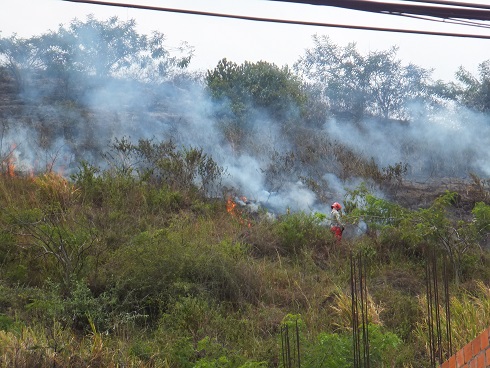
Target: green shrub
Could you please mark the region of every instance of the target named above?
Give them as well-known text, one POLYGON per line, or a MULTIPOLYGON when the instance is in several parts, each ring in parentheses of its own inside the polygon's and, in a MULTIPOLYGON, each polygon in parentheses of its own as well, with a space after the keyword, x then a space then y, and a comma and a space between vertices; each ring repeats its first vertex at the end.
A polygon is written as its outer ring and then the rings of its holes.
POLYGON ((292 256, 296 257, 301 256, 306 249, 317 249, 326 245, 326 239, 331 239, 332 237, 328 229, 320 225, 320 221, 317 216, 312 215, 308 215, 302 212, 285 215, 273 228, 279 239, 278 246, 278 251, 284 255, 292 256))
MULTIPOLYGON (((321 333, 313 344, 309 346, 303 355, 305 357, 303 366, 314 368, 320 367, 329 368, 349 368, 354 366, 354 357, 352 333, 347 332, 342 334, 330 333, 321 333)), ((390 332, 383 332, 379 326, 370 324, 368 328, 369 344, 369 358, 370 366, 377 367, 392 366, 396 358, 396 354, 401 344, 401 341, 398 336, 390 332)), ((361 360, 363 356, 363 347, 361 343, 361 360)))
POLYGON ((0 330, 9 331, 14 324, 15 324, 15 320, 12 318, 4 314, 1 314, 0 312, 0 330))
POLYGON ((254 345, 254 331, 250 330, 251 325, 226 305, 217 303, 202 297, 193 297, 189 296, 178 298, 169 304, 168 308, 159 321, 158 329, 154 334, 157 345, 162 346, 162 358, 166 359, 171 366, 182 367, 190 366, 195 367, 266 367, 265 363, 256 361, 247 357, 254 345))
POLYGON ((244 250, 241 244, 226 240, 213 244, 209 242, 207 221, 205 219, 188 223, 181 219, 182 223, 177 222, 178 228, 172 225, 168 228, 143 232, 135 236, 128 245, 116 250, 108 264, 104 266, 106 278, 119 285, 120 289, 133 292, 128 299, 132 299, 134 304, 133 309, 143 308, 152 317, 156 318, 169 300, 180 295, 210 295, 220 300, 238 302, 246 300, 251 301, 256 299, 254 288, 256 276, 250 271, 250 266, 246 261, 244 250))
POLYGON ((154 345, 151 341, 147 339, 143 339, 138 337, 138 338, 134 339, 130 345, 128 351, 129 355, 137 358, 145 362, 149 362, 157 355, 156 351, 157 351, 154 345))

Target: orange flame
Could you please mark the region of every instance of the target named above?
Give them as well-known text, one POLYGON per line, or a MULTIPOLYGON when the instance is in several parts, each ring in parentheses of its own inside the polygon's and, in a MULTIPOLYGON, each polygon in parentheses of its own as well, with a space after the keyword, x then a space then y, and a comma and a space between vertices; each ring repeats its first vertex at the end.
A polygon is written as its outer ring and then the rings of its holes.
MULTIPOLYGON (((241 212, 236 210, 237 203, 230 197, 227 199, 226 208, 227 212, 232 216, 237 219, 240 224, 247 224, 248 227, 251 227, 251 223, 247 221, 241 216, 241 212)), ((246 197, 239 198, 245 202, 246 202, 246 197)))
POLYGON ((231 198, 228 198, 226 205, 227 212, 234 216, 236 216, 235 210, 236 204, 231 198))
POLYGON ((12 144, 11 147, 10 151, 7 156, 5 160, 3 161, 2 166, 5 165, 6 175, 10 177, 14 177, 15 175, 15 159, 14 152, 17 146, 16 144, 12 144))
POLYGON ((15 165, 13 161, 15 161, 10 156, 7 160, 7 176, 12 177, 16 176, 15 175, 15 165))

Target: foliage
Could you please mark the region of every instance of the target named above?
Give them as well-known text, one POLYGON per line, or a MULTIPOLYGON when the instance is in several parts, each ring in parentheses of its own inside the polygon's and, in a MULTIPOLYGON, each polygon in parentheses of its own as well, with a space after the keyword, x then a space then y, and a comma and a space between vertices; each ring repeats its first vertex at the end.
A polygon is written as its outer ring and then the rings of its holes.
POLYGON ((486 240, 490 231, 490 205, 486 204, 482 202, 477 202, 472 211, 473 216, 474 214, 474 220, 472 224, 471 224, 473 229, 475 233, 476 238, 479 239, 486 240))
POLYGON ((246 299, 251 301, 255 299, 255 277, 247 271, 246 265, 240 256, 243 250, 240 245, 224 240, 214 244, 199 236, 199 227, 204 226, 206 221, 197 220, 196 224, 183 222, 176 219, 167 230, 159 230, 142 232, 133 238, 128 246, 123 247, 116 252, 111 261, 106 267, 106 271, 120 288, 133 294, 128 301, 130 310, 143 310, 152 318, 156 318, 172 297, 183 295, 206 295, 236 303, 246 299))
POLYGON ((202 148, 184 147, 177 149, 176 145, 170 140, 162 142, 155 142, 151 140, 139 140, 138 144, 131 143, 126 137, 116 139, 110 152, 106 153, 106 157, 115 171, 130 177, 136 175, 142 180, 158 185, 164 184, 175 191, 192 192, 195 188, 202 194, 210 196, 217 194, 222 178, 225 173, 224 169, 217 164, 215 160, 204 152, 202 148))
POLYGON ((249 142, 247 137, 252 136, 263 127, 255 126, 255 121, 270 120, 277 122, 281 126, 285 126, 288 121, 296 124, 303 114, 303 107, 308 99, 299 79, 291 72, 287 66, 280 68, 274 64, 262 61, 255 63, 246 62, 240 65, 222 58, 214 69, 207 72, 205 80, 208 89, 211 95, 221 106, 216 113, 216 118, 220 125, 224 135, 233 147, 238 149, 249 145, 253 147, 254 142, 249 142))
POLYGON ((46 266, 53 269, 53 275, 60 278, 68 290, 73 276, 80 275, 86 265, 87 258, 91 250, 97 246, 98 241, 96 229, 83 217, 84 213, 75 204, 79 192, 63 178, 52 174, 37 177, 34 182, 34 191, 36 195, 27 208, 16 206, 6 206, 4 220, 2 224, 5 231, 14 235, 16 239, 16 245, 21 248, 26 248, 31 253, 46 260, 46 266))
MULTIPOLYGON (((469 288, 464 288, 450 297, 450 301, 451 315, 450 314, 451 335, 453 350, 459 350, 476 337, 490 325, 490 290, 488 286, 481 282, 477 282, 469 288)), ((421 341, 426 347, 428 342, 427 325, 426 315, 423 320, 419 321, 414 332, 415 337, 421 341)), ((442 305, 439 305, 441 322, 441 326, 446 326, 447 318, 442 305)), ((419 300, 419 306, 421 310, 426 310, 427 306, 427 300, 422 296, 419 300)), ((442 331, 444 341, 447 341, 446 331, 442 331)), ((447 354, 447 346, 443 346, 444 354, 447 354)))
POLYGON ((350 212, 351 221, 355 222, 361 219, 367 222, 369 228, 380 230, 381 235, 389 236, 393 242, 395 233, 402 242, 410 247, 415 253, 426 252, 434 247, 439 252, 448 256, 453 267, 453 277, 458 283, 464 275, 465 263, 469 258, 466 256, 477 251, 478 240, 482 238, 487 226, 486 213, 486 205, 482 203, 477 204, 473 211, 477 216, 475 222, 469 222, 456 218, 454 208, 457 203, 457 193, 448 191, 436 199, 429 208, 421 208, 415 211, 409 211, 394 203, 377 198, 370 193, 365 186, 361 185, 360 187, 350 192, 346 201, 346 207, 350 212))
POLYGON ((325 245, 325 240, 331 238, 330 234, 324 226, 321 226, 321 220, 319 221, 318 216, 301 213, 293 213, 285 216, 275 229, 279 239, 278 250, 281 254, 291 256, 300 257, 308 249, 318 249, 325 245))
MULTIPOLYGON (((372 362, 386 365, 410 361, 423 361, 423 316, 416 296, 424 282, 418 271, 419 260, 406 250, 399 250, 396 257, 385 255, 388 245, 382 234, 396 234, 413 248, 420 243, 420 236, 437 246, 440 238, 428 230, 435 225, 439 233, 456 225, 459 232, 478 241, 485 232, 488 220, 486 203, 477 203, 473 208, 474 222, 454 221, 452 210, 457 197, 448 192, 427 208, 409 211, 371 194, 365 185, 350 192, 344 201, 350 221, 364 220, 379 231, 379 237, 355 239, 337 246, 320 214, 290 213, 273 220, 250 217, 248 225, 238 223, 227 211, 224 201, 219 205, 195 193, 189 202, 181 189, 170 190, 166 184, 145 173, 133 155, 121 155, 111 168, 105 171, 84 163, 73 177, 74 182, 64 181, 53 175, 31 179, 1 177, 1 201, 6 204, 2 216, 2 261, 0 309, 1 343, 19 348, 18 359, 43 365, 66 362, 68 356, 76 357, 82 366, 93 359, 110 364, 117 345, 119 360, 135 365, 254 367, 277 366, 279 359, 279 325, 301 313, 301 349, 304 363, 315 367, 321 361, 336 366, 349 365, 351 354, 350 318, 351 308, 349 294, 342 291, 348 287, 348 247, 369 256, 372 266, 368 275, 370 321, 384 328, 372 327, 371 340, 372 362), (55 255, 40 258, 36 256, 44 243, 78 267, 65 274, 55 255), (400 353, 399 336, 405 345, 417 347, 417 354, 400 353), (47 350, 29 350, 30 341, 51 347, 47 350), (343 247, 345 252, 330 252, 328 259, 324 256, 332 247, 343 247), (402 263, 413 272, 394 271, 402 263), (30 282, 30 289, 15 282, 19 279, 30 282), (90 239, 97 239, 90 248, 82 246, 90 239), (20 275, 22 268, 35 279, 20 275), (412 234, 413 226, 418 226, 420 234, 412 234), (32 246, 20 247, 28 238, 32 246), (182 199, 167 202, 174 195, 182 199), (336 346, 336 353, 325 347, 336 346)), ((484 315, 486 295, 475 290, 471 297, 462 296, 452 301, 452 309, 465 320, 453 322, 460 327, 472 318, 487 319, 484 315), (475 310, 475 305, 481 305, 482 316, 471 317, 470 309, 475 310)), ((1 362, 11 362, 13 351, 6 349, 1 362)), ((475 332, 461 328, 460 342, 475 332)), ((465 255, 476 255, 472 247, 465 255)))
POLYGON ((367 116, 375 116, 387 119, 396 119, 403 120, 408 118, 410 114, 407 107, 411 102, 427 97, 427 90, 429 71, 411 64, 404 67, 396 57, 397 49, 394 47, 388 50, 371 52, 365 57, 357 51, 355 43, 351 43, 345 47, 336 46, 327 36, 313 35, 314 47, 306 51, 305 55, 295 64, 294 68, 300 75, 318 85, 324 98, 336 116, 347 116, 355 121, 367 116))
MULTIPOLYGON (((347 368, 354 366, 353 355, 353 344, 351 332, 338 333, 323 333, 319 334, 315 343, 308 347, 305 357, 304 367, 330 367, 334 368, 343 367, 347 368)), ((369 336, 369 357, 370 365, 378 367, 388 366, 392 366, 396 358, 397 351, 402 342, 396 334, 389 332, 383 332, 379 325, 371 324, 368 326, 369 336)))
MULTIPOLYGON (((0 366, 28 367, 68 366, 195 367, 280 367, 280 327, 300 325, 300 346, 305 366, 352 366, 351 303, 348 253, 361 253, 369 262, 366 278, 372 366, 424 366, 428 358, 426 308, 422 295, 425 282, 423 267, 430 250, 451 260, 450 283, 455 342, 462 345, 488 324, 488 267, 489 211, 487 179, 470 174, 474 182, 464 193, 448 192, 418 208, 406 208, 376 190, 408 187, 409 162, 397 161, 381 169, 373 158, 367 158, 355 148, 344 145, 322 129, 330 117, 352 120, 365 130, 364 118, 379 118, 382 122, 411 119, 408 103, 430 103, 434 94, 485 112, 487 66, 482 65, 480 79, 462 73, 460 87, 445 85, 427 87, 428 72, 413 65, 403 66, 396 58, 396 48, 361 56, 353 44, 344 49, 317 35, 314 46, 293 70, 265 62, 236 64, 223 59, 197 83, 181 74, 191 60, 192 50, 184 46, 180 57, 173 57, 162 34, 138 35, 134 21, 98 21, 90 17, 35 38, 0 38, 0 81, 7 90, 17 88, 18 95, 4 94, 6 108, 1 108, 2 148, 9 133, 20 133, 39 143, 40 154, 49 157, 61 137, 63 146, 42 172, 37 168, 29 175, 13 165, 29 159, 13 149, 1 153, 0 203, 0 366), (289 182, 316 194, 319 206, 330 201, 338 179, 364 180, 360 186, 347 189, 343 201, 349 226, 367 226, 368 231, 336 242, 325 223, 326 215, 301 212, 274 215, 264 209, 229 212, 222 193, 237 190, 221 186, 227 171, 204 148, 178 143, 181 125, 191 124, 191 118, 221 129, 216 141, 240 159, 253 153, 266 190, 282 192, 289 182), (146 130, 146 123, 161 123, 163 139, 121 137, 119 120, 132 126, 130 131, 146 130), (54 162, 65 148, 74 156, 69 178, 54 172, 54 162), (196 115, 180 114, 179 108, 192 106, 205 90, 215 99, 196 115), (112 142, 106 151, 97 144, 105 140, 112 142)), ((413 144, 405 150, 423 147, 413 144)))
POLYGON ((490 111, 490 97, 489 93, 490 79, 490 60, 487 60, 479 64, 477 76, 472 75, 468 70, 461 66, 456 74, 457 83, 449 83, 447 95, 454 98, 454 97, 464 105, 481 112, 486 112, 490 111))
POLYGON ((41 86, 47 95, 53 95, 59 98, 75 97, 85 93, 87 88, 101 87, 110 77, 120 77, 147 82, 166 81, 180 69, 188 66, 193 52, 186 45, 182 47, 182 57, 173 56, 164 44, 165 36, 157 31, 150 36, 139 34, 136 30, 136 24, 134 20, 122 21, 115 17, 110 18, 106 21, 100 21, 89 15, 85 21, 75 19, 68 25, 60 25, 58 30, 28 39, 19 39, 16 35, 0 39, 0 55, 5 61, 7 68, 16 81, 19 89, 25 93, 31 92, 27 87, 34 84, 37 78, 43 77, 61 81, 62 93, 57 92, 52 84, 41 86))
POLYGON ((358 187, 348 191, 344 202, 345 206, 345 211, 348 215, 347 222, 356 223, 363 220, 371 230, 377 230, 382 229, 386 230, 398 226, 400 222, 409 212, 401 206, 395 203, 378 197, 371 193, 365 183, 361 183, 358 187))
POLYGON ((215 69, 207 72, 206 83, 215 99, 227 99, 231 105, 231 109, 237 117, 241 118, 252 112, 251 107, 263 109, 274 117, 281 119, 287 118, 292 109, 300 107, 305 100, 305 96, 301 89, 301 83, 287 67, 280 68, 273 64, 263 61, 255 63, 246 62, 240 65, 222 58, 215 69))

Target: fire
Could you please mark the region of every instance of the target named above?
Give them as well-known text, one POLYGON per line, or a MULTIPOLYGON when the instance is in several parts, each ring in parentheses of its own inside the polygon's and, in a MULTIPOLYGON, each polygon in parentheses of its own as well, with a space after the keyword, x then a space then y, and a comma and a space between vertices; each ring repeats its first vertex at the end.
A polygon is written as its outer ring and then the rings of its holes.
POLYGON ((14 159, 13 161, 12 157, 9 157, 6 164, 7 166, 7 176, 14 177, 15 175, 15 168, 14 159))
POLYGON ((3 169, 5 170, 6 175, 10 177, 14 177, 15 175, 15 167, 16 169, 14 152, 17 148, 16 144, 12 144, 11 147, 10 151, 2 162, 3 169))
MULTIPOLYGON (((226 209, 228 213, 232 216, 237 219, 240 224, 247 224, 248 227, 251 227, 251 223, 245 219, 243 217, 241 211, 240 211, 236 209, 237 203, 230 197, 228 197, 226 204, 226 209)), ((240 197, 240 200, 244 201, 246 204, 246 197, 240 197)))
POLYGON ((231 198, 230 196, 227 201, 226 206, 227 212, 234 216, 236 216, 235 210, 236 204, 231 198))

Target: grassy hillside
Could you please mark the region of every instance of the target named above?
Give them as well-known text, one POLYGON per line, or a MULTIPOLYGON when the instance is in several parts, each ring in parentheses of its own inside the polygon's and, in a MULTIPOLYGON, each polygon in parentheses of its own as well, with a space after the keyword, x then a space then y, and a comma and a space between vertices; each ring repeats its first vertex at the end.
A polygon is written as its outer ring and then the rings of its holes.
POLYGON ((346 217, 353 228, 362 214, 364 219, 374 218, 374 211, 397 213, 398 221, 372 223, 369 233, 348 237, 338 244, 319 216, 299 212, 280 214, 273 219, 264 209, 252 212, 226 196, 210 199, 191 186, 177 186, 151 175, 139 175, 123 170, 100 170, 83 164, 69 180, 53 172, 34 176, 4 173, 0 178, 1 227, 0 258, 0 364, 4 367, 101 366, 166 367, 268 367, 285 366, 284 326, 290 326, 290 339, 297 338, 303 367, 349 367, 353 365, 352 331, 351 255, 362 256, 366 268, 367 308, 370 336, 371 366, 429 367, 426 277, 428 250, 432 245, 440 257, 454 254, 448 261, 453 348, 462 346, 490 324, 490 272, 488 268, 489 251, 482 244, 482 237, 461 237, 449 244, 452 253, 444 252, 444 242, 454 238, 432 238, 427 234, 431 219, 439 221, 439 227, 470 233, 476 223, 480 231, 489 225, 488 206, 480 202, 473 206, 478 211, 466 212, 466 220, 453 218, 462 207, 455 195, 441 196, 425 209, 407 210, 393 202, 376 199, 361 189, 344 200, 352 205, 346 217), (361 198, 366 201, 362 211, 352 203, 361 198), (466 242, 463 250, 458 242, 466 242))
MULTIPOLYGON (((320 69, 303 64, 300 75, 266 62, 235 64, 224 59, 204 76, 184 72, 192 53, 176 58, 167 53, 160 33, 149 38, 136 35, 133 22, 101 22, 89 18, 86 23, 74 21, 70 28, 30 39, 2 39, 0 78, 0 367, 192 367, 251 368, 256 367, 351 368, 369 362, 371 367, 433 367, 490 325, 490 182, 488 178, 488 117, 485 103, 479 108, 486 84, 465 76, 463 86, 428 83, 424 69, 401 69, 391 52, 358 57, 342 57, 343 51, 331 43, 320 69), (334 238, 328 226, 330 203, 342 202, 346 227, 341 243, 334 238), (384 61, 378 72, 371 59, 384 61)), ((357 55, 352 45, 346 55, 357 55)))

